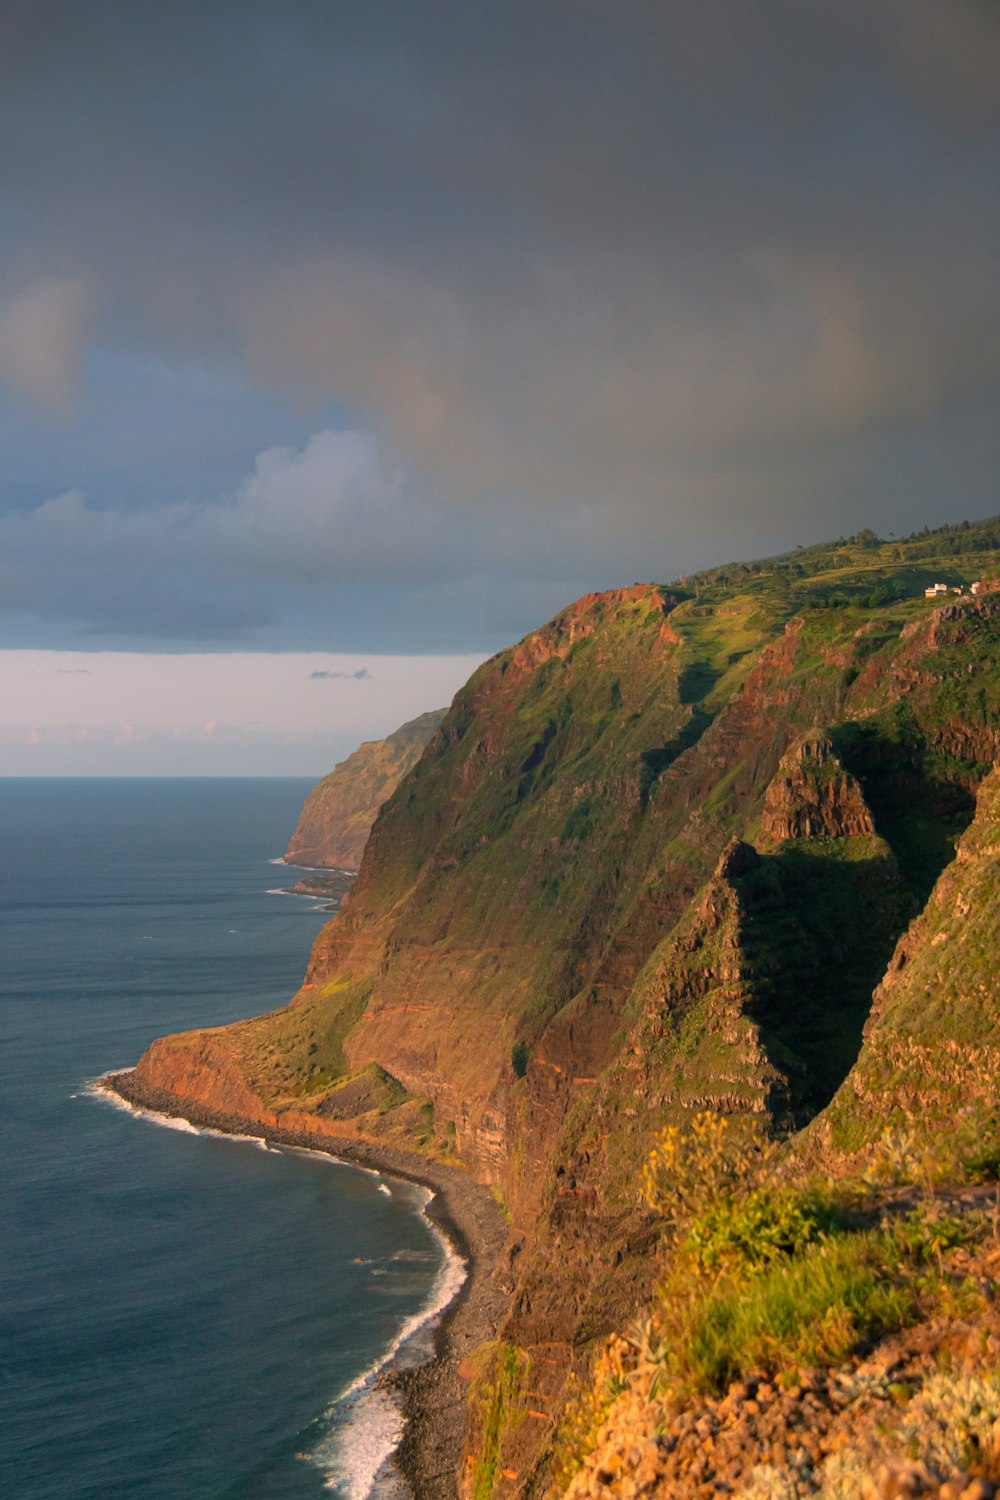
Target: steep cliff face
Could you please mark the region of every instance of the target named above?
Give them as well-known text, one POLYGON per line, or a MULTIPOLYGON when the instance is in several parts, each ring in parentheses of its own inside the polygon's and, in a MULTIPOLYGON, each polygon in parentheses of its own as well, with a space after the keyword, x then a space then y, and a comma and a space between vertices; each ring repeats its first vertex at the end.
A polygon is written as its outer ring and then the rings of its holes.
MULTIPOLYGON (((349 901, 318 939, 304 986, 289 1010, 219 1035, 215 1046, 232 1046, 263 1109, 306 1108, 329 1120, 343 1078, 374 1063, 434 1110, 433 1147, 452 1150, 504 1189, 520 1224, 532 1222, 563 1122, 621 1051, 637 979, 705 884, 729 839, 747 834, 770 850, 745 926, 759 972, 755 994, 769 994, 771 1030, 809 1069, 827 1050, 819 1023, 804 1041, 797 992, 820 997, 805 1012, 829 1012, 832 972, 851 971, 853 993, 872 971, 843 925, 871 907, 924 896, 952 849, 948 840, 971 815, 971 793, 997 746, 995 595, 928 612, 919 596, 886 609, 818 606, 815 575, 794 589, 780 571, 763 570, 687 590, 640 586, 586 597, 480 669, 458 697, 423 756, 382 808, 349 901), (788 938, 774 952, 767 933, 783 923, 788 938), (863 875, 871 901, 853 895, 863 875)), ((855 1032, 835 1005, 828 1029, 846 1071, 855 1032)), ((841 1080, 825 1075, 799 1089, 801 1108, 841 1080)), ((877 958, 885 939, 872 934, 860 947, 877 958)), ((154 1054, 142 1066, 163 1072, 167 1061, 154 1054)))
MULTIPOLYGON (((375 821, 352 894, 317 940, 304 986, 289 1007, 251 1022, 156 1043, 139 1063, 144 1078, 182 1098, 225 1090, 246 1118, 405 1140, 418 1149, 458 1157, 501 1190, 511 1211, 508 1342, 531 1359, 535 1416, 503 1437, 499 1473, 532 1473, 545 1426, 557 1413, 567 1373, 594 1337, 619 1325, 649 1283, 649 1224, 640 1204, 635 1175, 655 1128, 707 1104, 795 1129, 828 1106, 850 1073, 861 1109, 873 1091, 858 1055, 873 993, 907 924, 924 905, 974 814, 976 793, 1000 752, 1000 616, 994 595, 928 608, 921 587, 934 562, 925 538, 913 544, 854 554, 844 544, 667 588, 647 585, 588 596, 477 671, 375 821)), ((982 551, 948 567, 971 580, 983 572, 982 551)))
POLYGON ((817 1122, 817 1134, 838 1148, 852 1150, 875 1141, 886 1126, 901 1127, 926 1140, 943 1131, 966 1146, 993 1136, 1000 1119, 1000 765, 980 784, 974 820, 958 843, 955 856, 937 882, 926 907, 901 938, 875 995, 861 1054, 829 1108, 817 1122))
POLYGON ((445 715, 445 710, 433 710, 403 725, 384 740, 365 742, 318 783, 307 799, 285 855, 286 863, 317 868, 359 869, 366 840, 380 808, 417 761, 445 715))

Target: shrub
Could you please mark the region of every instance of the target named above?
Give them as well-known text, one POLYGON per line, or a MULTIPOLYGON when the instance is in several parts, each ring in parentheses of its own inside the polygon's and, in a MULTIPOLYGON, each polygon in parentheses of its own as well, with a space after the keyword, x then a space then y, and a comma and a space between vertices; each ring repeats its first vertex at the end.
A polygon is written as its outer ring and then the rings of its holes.
POLYGON ((982 1220, 980 1215, 947 1213, 932 1201, 895 1222, 891 1233, 906 1255, 915 1262, 922 1263, 941 1256, 950 1250, 972 1244, 980 1235, 982 1220))
POLYGON ((737 1122, 708 1110, 696 1114, 687 1129, 676 1126, 667 1127, 659 1136, 644 1165, 642 1181, 643 1192, 649 1206, 662 1217, 675 1233, 709 1209, 721 1210, 762 1183, 773 1169, 775 1148, 756 1119, 737 1122))
POLYGON ((698 1265, 706 1270, 737 1263, 750 1268, 759 1268, 800 1252, 839 1220, 829 1204, 807 1198, 790 1189, 760 1187, 735 1202, 719 1201, 710 1205, 690 1224, 684 1244, 698 1265))
POLYGON ((838 1363, 867 1338, 904 1326, 917 1310, 917 1288, 896 1279, 899 1250, 892 1239, 877 1230, 812 1242, 802 1252, 762 1271, 751 1281, 731 1277, 683 1310, 683 1328, 678 1328, 679 1342, 669 1347, 666 1359, 684 1383, 703 1391, 720 1391, 746 1371, 761 1370, 774 1374, 801 1366, 838 1363))
POLYGON ((981 1148, 964 1163, 964 1173, 966 1180, 972 1183, 984 1183, 1000 1181, 1000 1144, 994 1143, 981 1148))
POLYGON ((516 1078, 523 1078, 526 1073, 531 1051, 523 1040, 516 1040, 513 1044, 511 1051, 511 1065, 516 1078))

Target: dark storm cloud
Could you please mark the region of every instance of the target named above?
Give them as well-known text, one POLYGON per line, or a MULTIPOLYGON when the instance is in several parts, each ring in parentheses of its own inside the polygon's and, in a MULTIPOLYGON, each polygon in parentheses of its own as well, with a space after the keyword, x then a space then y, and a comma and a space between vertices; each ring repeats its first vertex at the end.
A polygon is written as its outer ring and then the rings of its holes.
POLYGON ((229 495, 140 506, 92 487, 18 515, 2 580, 11 607, 39 611, 47 565, 66 579, 44 610, 101 631, 220 638, 340 628, 404 642, 458 640, 472 600, 498 631, 562 601, 560 591, 680 568, 872 523, 885 530, 994 509, 1000 345, 997 173, 1000 132, 1000 11, 976 0, 700 0, 696 3, 406 4, 34 4, 6 5, 0 33, 0 218, 6 251, 0 276, 0 382, 87 423, 81 360, 90 342, 137 357, 225 363, 309 403, 344 402, 357 430, 334 456, 328 432, 229 495))

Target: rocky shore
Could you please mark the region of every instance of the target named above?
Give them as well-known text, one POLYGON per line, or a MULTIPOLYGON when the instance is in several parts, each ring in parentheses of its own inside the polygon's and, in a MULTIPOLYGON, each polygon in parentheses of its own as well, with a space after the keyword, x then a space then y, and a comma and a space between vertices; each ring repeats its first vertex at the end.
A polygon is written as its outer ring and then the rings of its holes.
POLYGON ((421 1367, 389 1376, 399 1392, 407 1427, 395 1460, 418 1500, 453 1500, 465 1426, 466 1385, 459 1371, 462 1361, 483 1342, 495 1337, 506 1299, 494 1276, 506 1235, 504 1216, 490 1191, 464 1171, 387 1144, 350 1139, 337 1140, 279 1128, 265 1128, 253 1120, 219 1112, 146 1084, 131 1069, 106 1075, 99 1085, 135 1106, 226 1133, 262 1135, 275 1144, 320 1151, 348 1162, 429 1187, 436 1194, 425 1210, 466 1261, 467 1276, 459 1292, 444 1313, 435 1334, 435 1358, 421 1367))

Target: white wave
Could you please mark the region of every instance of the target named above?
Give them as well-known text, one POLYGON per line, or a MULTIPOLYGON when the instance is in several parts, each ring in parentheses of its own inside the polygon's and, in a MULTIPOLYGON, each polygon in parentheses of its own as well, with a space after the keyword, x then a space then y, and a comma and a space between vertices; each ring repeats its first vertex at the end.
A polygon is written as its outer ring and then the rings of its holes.
POLYGON ((86 1093, 102 1101, 135 1117, 144 1119, 163 1127, 184 1133, 201 1134, 201 1129, 184 1118, 172 1116, 136 1105, 125 1099, 105 1084, 102 1077, 87 1082, 86 1093))
POLYGON ((392 1192, 388 1185, 384 1183, 380 1183, 378 1187, 378 1191, 388 1196, 392 1197, 392 1192))
POLYGON ((321 907, 330 899, 328 895, 318 896, 304 892, 298 892, 290 889, 278 888, 269 888, 265 890, 265 894, 281 896, 287 896, 309 901, 312 908, 321 907))
MULTIPOLYGON (((399 1445, 404 1429, 404 1420, 398 1403, 390 1391, 374 1385, 353 1398, 345 1398, 342 1415, 346 1420, 308 1458, 325 1470, 325 1488, 340 1491, 350 1500, 368 1500, 380 1491, 384 1494, 385 1489, 379 1478, 389 1479, 385 1472, 387 1460, 399 1445)), ((406 1488, 400 1484, 396 1493, 407 1494, 406 1488)))
MULTIPOLYGON (((349 1500, 400 1500, 410 1492, 388 1462, 401 1439, 405 1423, 395 1394, 378 1383, 379 1374, 423 1331, 429 1331, 457 1295, 467 1276, 466 1263, 426 1209, 436 1195, 427 1187, 409 1184, 420 1195, 419 1212, 424 1216, 444 1255, 424 1306, 405 1320, 384 1352, 336 1397, 326 1415, 332 1429, 310 1454, 302 1455, 324 1472, 327 1490, 344 1489, 349 1500)), ((262 1137, 230 1134, 130 1103, 110 1088, 103 1076, 87 1081, 86 1094, 133 1115, 169 1129, 250 1144, 266 1151, 276 1151, 262 1137)), ((305 1155, 381 1177, 380 1171, 343 1160, 330 1152, 288 1147, 290 1154, 305 1155)), ((420 1252, 399 1251, 390 1259, 403 1258, 420 1252)), ((379 1190, 392 1194, 386 1184, 379 1183, 379 1190)))
POLYGON ((308 866, 279 857, 267 860, 271 865, 283 866, 291 871, 329 875, 330 874, 338 874, 346 876, 357 876, 357 869, 337 866, 308 866))
POLYGON ((284 1148, 290 1154, 308 1156, 325 1162, 329 1164, 350 1168, 364 1173, 371 1176, 381 1177, 381 1171, 357 1162, 351 1161, 336 1154, 334 1150, 323 1150, 316 1148, 291 1146, 284 1148))
MULTIPOLYGON (((222 1131, 211 1127, 200 1127, 180 1116, 173 1116, 135 1104, 123 1098, 105 1083, 106 1074, 96 1079, 88 1080, 85 1091, 87 1095, 94 1097, 133 1116, 171 1130, 240 1143, 252 1144, 259 1149, 269 1149, 264 1138, 259 1136, 222 1131)), ((135 1071, 131 1068, 116 1070, 122 1073, 135 1071)))
POLYGON ((104 1085, 101 1078, 87 1084, 86 1092, 120 1110, 136 1117, 145 1119, 167 1128, 189 1133, 200 1134, 199 1129, 190 1122, 178 1117, 169 1116, 160 1112, 138 1106, 123 1098, 113 1090, 104 1085))
POLYGON ((443 1252, 443 1261, 424 1306, 404 1322, 387 1349, 338 1396, 327 1413, 332 1429, 309 1457, 324 1471, 327 1489, 342 1489, 350 1500, 384 1500, 409 1492, 387 1464, 402 1438, 404 1423, 396 1395, 379 1382, 379 1376, 417 1335, 437 1322, 463 1286, 467 1272, 466 1263, 426 1209, 436 1194, 422 1186, 420 1208, 443 1252))
POLYGON ((248 1134, 244 1134, 233 1132, 227 1132, 209 1127, 204 1127, 198 1132, 205 1136, 230 1141, 249 1144, 259 1149, 268 1150, 267 1142, 264 1137, 248 1134))

